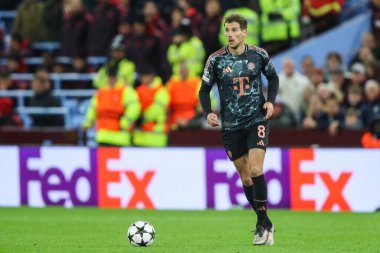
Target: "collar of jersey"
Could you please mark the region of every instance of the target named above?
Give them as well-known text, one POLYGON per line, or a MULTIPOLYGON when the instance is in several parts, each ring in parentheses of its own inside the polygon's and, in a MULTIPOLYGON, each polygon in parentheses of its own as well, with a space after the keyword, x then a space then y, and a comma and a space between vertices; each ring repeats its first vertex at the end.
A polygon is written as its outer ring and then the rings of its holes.
MULTIPOLYGON (((226 50, 228 53, 229 54, 233 55, 229 50, 228 44, 225 48, 226 48, 226 50)), ((245 49, 243 53, 247 52, 248 50, 248 46, 249 45, 245 44, 245 49)), ((237 56, 239 56, 238 54, 237 56)))

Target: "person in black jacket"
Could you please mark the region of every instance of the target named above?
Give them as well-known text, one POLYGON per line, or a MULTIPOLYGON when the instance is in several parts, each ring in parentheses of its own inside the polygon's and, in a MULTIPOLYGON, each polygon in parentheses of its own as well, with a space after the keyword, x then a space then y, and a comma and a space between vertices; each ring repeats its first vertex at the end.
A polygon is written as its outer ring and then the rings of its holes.
MULTIPOLYGON (((30 100, 28 104, 29 107, 39 107, 43 108, 52 107, 61 107, 60 100, 52 95, 51 90, 51 84, 48 78, 48 74, 43 72, 45 70, 39 70, 36 74, 34 79, 32 81, 31 85, 34 92, 34 96, 30 100)), ((63 119, 63 115, 36 114, 32 114, 31 116, 33 120, 33 126, 42 127, 59 127, 64 125, 63 119)))

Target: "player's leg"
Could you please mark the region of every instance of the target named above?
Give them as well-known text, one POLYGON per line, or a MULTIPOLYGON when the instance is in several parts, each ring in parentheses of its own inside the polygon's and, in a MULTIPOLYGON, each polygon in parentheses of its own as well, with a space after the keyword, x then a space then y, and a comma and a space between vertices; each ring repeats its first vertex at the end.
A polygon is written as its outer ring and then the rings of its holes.
POLYGON ((256 245, 274 245, 274 227, 272 223, 267 214, 267 187, 263 172, 263 164, 265 155, 265 151, 262 149, 255 148, 249 150, 249 162, 250 170, 254 187, 255 195, 254 203, 255 205, 258 222, 256 226, 256 231, 254 241, 253 243, 256 245))
POLYGON ((258 148, 254 148, 249 150, 248 161, 249 159, 249 166, 252 179, 254 187, 255 195, 254 202, 258 217, 258 224, 264 224, 269 227, 273 226, 267 214, 267 185, 264 177, 263 170, 263 165, 265 154, 265 150, 258 148))
POLYGON ((274 245, 273 236, 273 225, 267 214, 267 187, 263 172, 263 165, 266 151, 266 147, 268 143, 268 124, 264 122, 255 125, 249 132, 247 138, 247 144, 249 149, 248 156, 248 160, 249 166, 254 188, 255 196, 254 203, 258 220, 256 228, 256 232, 254 242, 255 245, 264 245, 262 244, 270 245, 274 245))
POLYGON ((254 200, 253 181, 252 183, 251 175, 248 163, 248 153, 246 135, 240 131, 236 131, 234 132, 223 132, 223 141, 225 149, 228 155, 230 160, 233 161, 235 167, 241 179, 245 194, 248 201, 252 208, 255 209, 254 200))
POLYGON ((233 162, 236 169, 241 179, 245 194, 246 197, 253 210, 255 210, 254 197, 254 188, 249 167, 248 159, 248 155, 247 154, 243 156, 234 161, 233 162))

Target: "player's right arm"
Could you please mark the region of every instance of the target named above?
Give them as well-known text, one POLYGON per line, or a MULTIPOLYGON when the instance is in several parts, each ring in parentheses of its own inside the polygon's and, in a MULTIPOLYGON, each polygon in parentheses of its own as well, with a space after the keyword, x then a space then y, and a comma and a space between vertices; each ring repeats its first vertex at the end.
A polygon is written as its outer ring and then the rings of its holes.
POLYGON ((211 126, 218 126, 221 124, 220 123, 217 116, 212 110, 211 105, 210 92, 215 81, 216 81, 215 64, 215 59, 216 58, 211 55, 208 59, 204 70, 202 78, 202 83, 199 92, 199 100, 205 115, 206 115, 207 119, 207 123, 211 126))

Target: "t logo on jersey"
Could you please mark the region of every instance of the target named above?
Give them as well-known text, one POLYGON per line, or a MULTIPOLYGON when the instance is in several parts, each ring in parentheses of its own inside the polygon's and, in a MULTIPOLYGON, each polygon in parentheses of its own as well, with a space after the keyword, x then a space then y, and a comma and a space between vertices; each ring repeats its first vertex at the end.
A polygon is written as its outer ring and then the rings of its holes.
POLYGON ((248 95, 245 92, 245 90, 249 90, 250 89, 249 82, 249 77, 235 77, 237 78, 233 78, 233 89, 235 90, 239 90, 239 92, 238 96, 243 96, 248 95))

